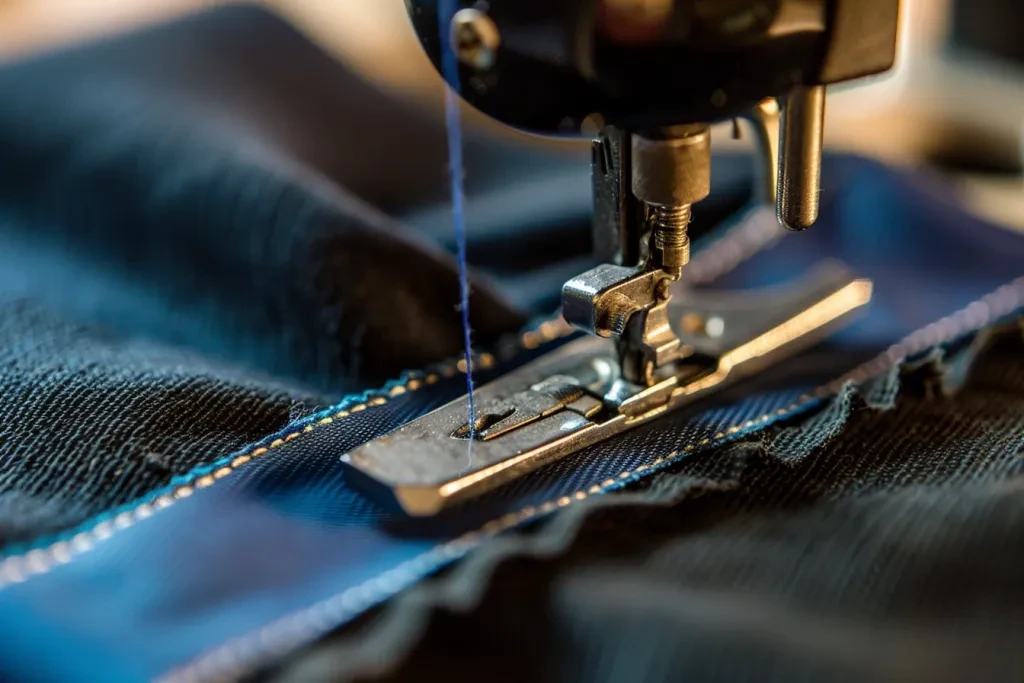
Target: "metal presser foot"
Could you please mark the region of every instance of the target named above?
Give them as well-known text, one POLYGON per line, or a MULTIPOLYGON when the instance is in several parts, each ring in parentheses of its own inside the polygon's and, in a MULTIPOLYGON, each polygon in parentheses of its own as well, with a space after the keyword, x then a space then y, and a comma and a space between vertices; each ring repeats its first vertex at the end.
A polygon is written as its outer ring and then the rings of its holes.
MULTIPOLYGON (((475 391, 476 420, 472 431, 468 422, 468 398, 457 400, 343 456, 352 483, 416 516, 434 515, 450 504, 482 494, 546 464, 648 422, 750 376, 822 340, 871 300, 872 286, 836 263, 825 263, 783 290, 725 293, 687 290, 677 282, 689 260, 690 207, 710 193, 710 136, 707 126, 680 126, 642 135, 607 128, 594 146, 595 245, 607 263, 568 281, 562 291, 562 314, 566 321, 588 334, 475 391), (470 461, 467 440, 472 432, 474 440, 470 461)), ((780 116, 776 100, 764 100, 748 115, 759 151, 757 196, 763 204, 776 204, 776 177, 784 188, 787 176, 780 164, 780 116)))
MULTIPOLYGON (((429 516, 456 502, 475 497, 553 461, 641 425, 698 400, 793 355, 828 336, 871 300, 871 282, 854 278, 844 267, 827 262, 801 281, 783 290, 719 294, 681 291, 662 300, 633 322, 644 343, 623 365, 614 344, 596 337, 585 337, 566 344, 535 361, 479 389, 475 394, 477 414, 471 464, 467 461, 468 399, 459 399, 349 453, 341 459, 351 471, 351 482, 396 505, 411 516, 429 516)), ((600 290, 594 297, 630 296, 630 289, 648 287, 661 291, 660 279, 642 276, 623 292, 616 288, 600 290)))
POLYGON ((604 265, 570 280, 563 289, 562 312, 567 322, 591 335, 570 343, 476 391, 477 418, 468 425, 468 400, 458 400, 343 456, 354 481, 396 502, 410 515, 432 515, 453 502, 478 495, 554 460, 648 422, 751 375, 823 338, 871 299, 871 282, 856 279, 840 266, 824 264, 787 290, 726 295, 687 291, 676 284, 689 260, 691 207, 711 193, 711 123, 749 121, 759 159, 756 192, 762 203, 775 205, 780 224, 796 232, 809 228, 817 219, 827 87, 890 70, 896 57, 899 0, 568 0, 556 3, 455 0, 449 17, 435 0, 406 0, 412 22, 435 67, 469 103, 508 126, 543 135, 561 135, 593 126, 602 130, 593 146, 594 247, 604 265), (458 61, 458 70, 440 68, 450 55, 458 61))

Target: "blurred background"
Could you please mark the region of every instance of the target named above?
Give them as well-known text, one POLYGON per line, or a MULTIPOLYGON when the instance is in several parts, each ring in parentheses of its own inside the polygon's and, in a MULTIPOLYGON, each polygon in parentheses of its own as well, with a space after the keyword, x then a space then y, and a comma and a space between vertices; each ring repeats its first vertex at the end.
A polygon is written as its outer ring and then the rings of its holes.
MULTIPOLYGON (((832 149, 866 154, 893 164, 923 167, 950 177, 970 207, 987 218, 1024 231, 1024 180, 1021 173, 1024 154, 1024 37, 1024 4, 1018 0, 903 0, 901 59, 896 70, 870 83, 831 94, 825 140, 832 149)), ((441 82, 421 52, 405 14, 404 0, 264 0, 260 3, 282 14, 329 53, 355 67, 369 80, 405 98, 441 108, 441 82)), ((7 61, 201 10, 229 0, 0 0, 0 60, 7 61)), ((725 133, 716 136, 716 148, 737 144, 725 133)), ((492 126, 480 116, 470 115, 471 125, 492 126)), ((523 145, 544 143, 520 135, 523 145)))

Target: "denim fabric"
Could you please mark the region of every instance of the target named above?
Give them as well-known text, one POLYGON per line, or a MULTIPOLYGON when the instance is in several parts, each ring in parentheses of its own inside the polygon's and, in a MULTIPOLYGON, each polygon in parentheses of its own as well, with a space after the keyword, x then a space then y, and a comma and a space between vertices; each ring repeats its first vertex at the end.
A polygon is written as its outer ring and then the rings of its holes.
MULTIPOLYGON (((190 483, 188 499, 165 495, 143 503, 157 512, 132 519, 123 531, 120 512, 98 535, 91 529, 95 549, 0 592, 0 617, 14 635, 1 646, 0 657, 10 676, 110 680, 150 677, 201 652, 209 645, 248 631, 252 635, 185 672, 189 675, 222 674, 256 665, 346 619, 463 554, 502 527, 526 521, 588 496, 617 488, 667 466, 688 453, 729 441, 816 407, 820 402, 801 400, 798 391, 779 389, 724 406, 666 420, 557 464, 497 493, 479 504, 455 511, 427 527, 394 517, 346 487, 336 457, 346 449, 460 391, 455 378, 384 402, 358 411, 347 405, 348 416, 322 425, 320 419, 296 425, 276 446, 208 486, 198 487, 199 480, 232 463, 230 458, 179 480, 177 490, 190 483), (82 649, 73 661, 42 658, 55 639, 82 649), (175 632, 174 638, 159 638, 140 623, 175 632), (47 606, 57 599, 62 608, 54 615, 47 606), (298 615, 288 621, 272 623, 278 615, 298 615), (484 531, 466 536, 459 533, 479 527, 484 531), (76 631, 75 624, 90 624, 88 631, 76 631), (266 636, 257 628, 272 622, 266 636), (507 523, 502 514, 515 512, 507 523)), ((1024 301, 1024 282, 981 304, 988 316, 1011 312, 1024 301)), ((968 310, 943 328, 951 335, 987 321, 968 310)), ((892 393, 872 387, 867 395, 892 393)), ((35 572, 30 554, 24 567, 35 572)))
MULTIPOLYGON (((361 82, 272 15, 253 8, 229 8, 144 33, 0 68, 0 395, 0 546, 73 526, 92 515, 136 498, 171 479, 337 402, 346 393, 381 384, 401 372, 455 355, 461 344, 460 322, 451 305, 458 291, 454 267, 442 250, 393 221, 380 206, 397 215, 434 198, 443 190, 444 127, 361 82), (403 164, 379 164, 399 149, 404 151, 403 164)), ((467 154, 473 192, 496 181, 507 167, 490 162, 496 154, 528 169, 542 160, 558 174, 560 159, 519 153, 469 135, 467 154)), ((517 309, 482 282, 475 287, 475 331, 481 345, 521 326, 533 312, 517 309)))
POLYGON ((261 435, 281 429, 302 406, 325 405, 329 402, 318 393, 268 377, 261 378, 229 364, 213 362, 185 349, 176 349, 137 339, 124 339, 81 325, 76 325, 23 299, 0 304, 0 394, 0 451, 5 463, 0 469, 0 546, 72 527, 114 502, 136 499, 178 472, 209 462, 211 455, 229 452, 261 435))
MULTIPOLYGON (((577 455, 432 522, 413 523, 382 509, 347 486, 337 458, 346 450, 460 394, 460 379, 419 371, 378 391, 342 397, 458 353, 457 283, 433 203, 441 191, 443 138, 440 125, 383 97, 332 63, 279 21, 256 10, 230 9, 122 40, 0 69, 0 239, 0 383, 0 470, 5 560, 0 560, 0 678, 135 681, 182 667, 183 675, 227 677, 268 662, 386 599, 506 530, 643 479, 687 455, 713 448, 809 411, 824 420, 849 404, 801 397, 808 389, 842 374, 916 328, 956 311, 1019 274, 1024 240, 963 214, 937 182, 854 158, 830 159, 821 225, 812 234, 786 237, 723 280, 738 287, 780 282, 824 255, 843 258, 876 280, 877 301, 859 325, 833 343, 708 404, 577 455)), ((470 136, 470 237, 475 240, 474 327, 481 349, 539 312, 546 298, 533 281, 553 282, 586 260, 585 158, 511 150, 506 143, 470 136), (523 195, 535 193, 538 174, 550 180, 546 206, 562 238, 553 240, 537 215, 531 231, 519 230, 523 195)), ((903 356, 960 336, 1020 307, 1019 283, 906 346, 903 356)), ((736 262, 737 243, 725 224, 708 237, 724 239, 722 263, 736 262)), ((715 171, 735 176, 715 186, 743 188, 746 175, 727 159, 715 171)), ((527 352, 500 362, 490 377, 528 359, 544 335, 533 335, 527 352)), ((785 452, 809 452, 816 446, 792 443, 785 452)))
MULTIPOLYGON (((442 123, 371 87, 317 50, 286 24, 262 10, 235 7, 95 45, 0 68, 0 336, 0 392, 10 400, 0 403, 0 547, 68 528, 327 406, 350 392, 378 386, 403 372, 457 355, 461 346, 455 267, 438 243, 450 237, 436 203, 444 194, 444 132, 442 123)), ((549 314, 560 280, 588 263, 586 154, 525 150, 469 130, 466 141, 471 256, 478 276, 473 295, 475 341, 484 348, 540 312, 549 314), (536 199, 533 231, 520 230, 519 219, 499 221, 501 207, 521 206, 524 193, 536 199)), ((716 171, 721 188, 743 187, 745 160, 731 160, 716 171)), ((735 191, 714 202, 706 223, 737 205, 735 191)))
POLYGON ((810 419, 772 429, 757 438, 693 458, 646 483, 565 512, 536 530, 511 535, 481 550, 455 571, 405 594, 377 618, 347 630, 267 678, 276 681, 378 680, 397 681, 729 681, 1019 681, 1024 667, 1024 584, 1019 576, 1024 547, 1024 341, 1019 325, 995 339, 974 338, 973 343, 928 356, 810 419))
MULTIPOLYGON (((547 468, 473 506, 464 507, 427 526, 393 516, 347 488, 336 458, 342 451, 384 429, 388 422, 408 419, 411 403, 419 413, 447 391, 457 392, 459 381, 451 380, 423 393, 412 393, 323 425, 297 424, 298 437, 286 440, 207 486, 197 482, 232 463, 229 458, 179 481, 176 492, 189 483, 189 496, 164 495, 142 502, 150 511, 122 522, 124 511, 83 534, 95 546, 58 566, 49 551, 22 564, 28 575, 39 569, 33 562, 45 562, 44 573, 0 590, 0 623, 9 635, 0 646, 0 665, 7 676, 19 679, 134 680, 153 677, 207 650, 211 643, 227 643, 197 664, 172 674, 182 679, 233 676, 265 663, 348 619, 473 549, 497 532, 640 480, 695 452, 711 449, 823 405, 782 389, 737 403, 672 418, 547 468), (73 658, 46 657, 55 642, 75 653, 73 658)), ((1024 299, 1023 282, 1012 299, 1018 307, 1024 299)), ((825 414, 848 398, 825 403, 825 414)), ((711 471, 706 479, 722 484, 722 478, 711 471)), ((868 384, 867 395, 887 393, 868 384)))

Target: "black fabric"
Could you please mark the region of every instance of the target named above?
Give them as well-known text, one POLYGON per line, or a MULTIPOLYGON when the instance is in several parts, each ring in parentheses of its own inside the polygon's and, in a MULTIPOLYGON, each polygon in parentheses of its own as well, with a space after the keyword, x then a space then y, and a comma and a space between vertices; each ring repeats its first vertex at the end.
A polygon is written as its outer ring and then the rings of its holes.
POLYGON ((401 597, 387 610, 342 633, 307 656, 268 676, 269 680, 508 681, 1020 681, 1024 667, 1024 439, 1024 353, 1019 327, 922 360, 853 393, 846 392, 817 414, 770 432, 766 437, 700 456, 642 488, 606 497, 581 510, 569 509, 538 530, 501 540, 450 574, 401 597))

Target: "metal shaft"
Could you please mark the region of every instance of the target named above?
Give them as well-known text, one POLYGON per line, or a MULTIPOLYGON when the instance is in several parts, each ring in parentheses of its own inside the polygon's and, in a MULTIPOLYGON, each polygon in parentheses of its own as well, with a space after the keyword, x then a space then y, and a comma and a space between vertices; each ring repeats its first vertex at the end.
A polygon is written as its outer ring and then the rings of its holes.
POLYGON ((648 207, 648 217, 652 231, 655 263, 673 280, 678 279, 690 256, 690 242, 687 231, 691 218, 691 205, 706 198, 710 192, 711 139, 709 126, 701 124, 672 127, 632 136, 631 162, 633 195, 648 207))
POLYGON ((757 153, 757 162, 755 169, 754 199, 759 203, 770 206, 776 206, 779 186, 779 156, 781 108, 777 99, 773 97, 761 101, 750 113, 747 117, 753 129, 753 138, 757 153))
POLYGON ((688 234, 688 227, 691 221, 692 207, 688 204, 672 206, 651 206, 651 219, 652 224, 654 245, 660 254, 662 270, 672 278, 677 279, 681 276, 683 268, 690 261, 690 240, 688 234))
POLYGON ((781 165, 778 194, 778 220, 789 230, 802 231, 814 224, 818 217, 822 152, 825 114, 825 86, 795 88, 787 98, 782 116, 781 165))

